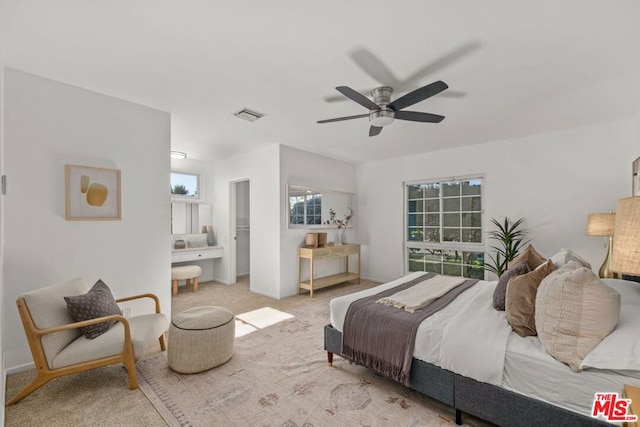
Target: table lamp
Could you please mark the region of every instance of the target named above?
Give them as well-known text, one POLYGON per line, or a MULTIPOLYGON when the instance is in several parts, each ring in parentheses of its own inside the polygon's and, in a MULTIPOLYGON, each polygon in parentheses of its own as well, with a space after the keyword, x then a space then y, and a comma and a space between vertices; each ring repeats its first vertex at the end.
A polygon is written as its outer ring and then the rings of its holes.
POLYGON ((617 202, 617 210, 615 220, 615 234, 616 238, 613 245, 611 265, 611 269, 618 273, 637 276, 640 275, 640 196, 621 199, 617 202))
POLYGON ((615 278, 616 274, 611 270, 610 263, 613 244, 614 225, 616 214, 612 212, 608 213, 593 213, 588 215, 586 235, 593 236, 608 236, 609 240, 608 251, 605 259, 599 271, 599 278, 615 278))

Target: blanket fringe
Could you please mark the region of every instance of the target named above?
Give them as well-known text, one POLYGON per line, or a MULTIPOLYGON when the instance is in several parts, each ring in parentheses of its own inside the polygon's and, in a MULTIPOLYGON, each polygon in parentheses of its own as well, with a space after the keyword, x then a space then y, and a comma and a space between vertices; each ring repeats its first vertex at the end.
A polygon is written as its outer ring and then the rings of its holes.
POLYGON ((390 378, 407 386, 410 386, 410 378, 409 371, 402 368, 402 366, 398 366, 385 360, 365 352, 360 351, 343 345, 342 356, 351 362, 371 369, 380 374, 390 378))

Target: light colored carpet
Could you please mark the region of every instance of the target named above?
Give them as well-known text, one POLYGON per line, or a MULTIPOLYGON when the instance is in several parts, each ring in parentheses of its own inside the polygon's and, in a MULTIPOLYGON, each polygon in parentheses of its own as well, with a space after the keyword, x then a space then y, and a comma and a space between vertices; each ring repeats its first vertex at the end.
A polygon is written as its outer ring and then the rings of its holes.
MULTIPOLYGON (((5 426, 161 426, 167 424, 141 390, 129 391, 126 373, 123 367, 114 365, 53 380, 17 404, 5 409, 5 426)), ((202 283, 197 294, 182 287, 178 295, 172 299, 172 310, 174 314, 197 305, 221 305, 238 314, 266 307, 296 314, 295 322, 303 322, 305 309, 323 303, 328 307, 328 302, 331 298, 375 286, 373 282, 363 281, 361 285, 351 284, 339 285, 316 292, 313 299, 309 299, 308 294, 277 300, 250 293, 248 279, 244 276, 234 285, 223 285, 212 282, 202 283)), ((303 363, 310 363, 309 370, 319 373, 327 372, 334 376, 350 374, 337 382, 341 384, 352 384, 336 391, 333 396, 350 395, 364 388, 376 396, 378 383, 386 380, 353 366, 336 357, 333 371, 326 366, 326 354, 323 350, 322 326, 313 332, 320 334, 318 340, 309 345, 314 354, 308 356, 303 363), (371 381, 371 385, 359 383, 361 379, 371 381)), ((422 405, 437 414, 434 420, 438 423, 452 419, 453 410, 427 398, 421 397, 401 386, 391 383, 390 386, 401 399, 383 404, 392 412, 408 402, 416 407, 422 405)), ((267 329, 239 338, 237 352, 230 362, 210 372, 231 368, 243 360, 242 345, 250 345, 254 334, 256 344, 270 340, 282 326, 277 324, 267 329), (245 339, 250 344, 242 344, 245 339)), ((35 375, 35 371, 31 370, 8 376, 6 384, 6 397, 10 398, 27 385, 35 375)), ((156 347, 143 360, 145 368, 153 362, 159 367, 164 357, 156 347)), ((290 373, 298 375, 302 365, 296 365, 295 359, 287 359, 291 369, 285 371, 285 379, 290 373)), ((279 362, 254 356, 249 365, 259 363, 269 366, 279 362)), ((486 425, 468 416, 463 419, 475 425, 486 425)), ((294 349, 295 341, 287 340, 287 349, 294 349)), ((220 386, 214 382, 209 388, 217 393, 220 386)), ((258 425, 268 424, 269 420, 261 416, 258 425)), ((251 387, 264 388, 264 384, 252 382, 251 387)), ((324 375, 308 380, 324 382, 324 375)), ((370 425, 390 425, 377 421, 370 425)), ((183 381, 195 376, 182 375, 183 381)), ((278 331, 277 336, 289 335, 278 331)), ((289 351, 282 356, 292 357, 289 351)), ((285 399, 278 394, 278 401, 285 399)), ((270 394, 262 392, 261 397, 270 394)), ((140 383, 148 382, 139 378, 140 383)))
POLYGON ((229 362, 206 372, 189 375, 178 374, 168 368, 165 353, 159 353, 139 361, 137 367, 143 391, 165 419, 172 426, 313 426, 357 425, 364 426, 436 426, 455 425, 453 411, 369 370, 350 364, 341 358, 337 358, 333 368, 329 368, 323 346, 323 326, 328 323, 329 311, 327 301, 315 301, 288 313, 295 316, 236 339, 236 352, 229 362))

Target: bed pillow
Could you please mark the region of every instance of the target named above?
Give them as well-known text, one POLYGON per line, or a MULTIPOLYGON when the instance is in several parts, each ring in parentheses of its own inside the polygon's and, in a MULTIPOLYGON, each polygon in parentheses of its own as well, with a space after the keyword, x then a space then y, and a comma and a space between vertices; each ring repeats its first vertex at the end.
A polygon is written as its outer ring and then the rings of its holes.
POLYGON ((631 370, 640 371, 640 324, 640 286, 636 283, 629 281, 614 279, 601 279, 602 282, 620 294, 621 300, 620 316, 616 328, 591 351, 586 355, 581 364, 581 369, 592 368, 614 370, 631 370))
POLYGON ((506 291, 505 302, 505 308, 507 320, 514 331, 521 336, 535 336, 537 333, 535 319, 535 307, 537 290, 543 279, 553 271, 553 263, 549 260, 540 265, 534 270, 522 275, 511 278, 508 282, 506 291))
MULTIPOLYGON (((67 309, 72 318, 77 322, 83 321, 116 314, 121 315, 122 313, 109 288, 102 280, 98 280, 90 290, 85 294, 74 296, 64 297, 67 304, 67 309)), ((81 332, 89 339, 93 339, 105 333, 117 321, 108 321, 80 328, 81 332)))
POLYGON ((591 269, 591 265, 587 261, 577 254, 570 249, 562 248, 558 253, 554 255, 550 258, 553 263, 555 268, 557 269, 563 266, 569 262, 574 261, 584 267, 591 269))
POLYGON ((493 306, 496 310, 505 311, 505 298, 508 281, 512 278, 524 274, 529 273, 530 269, 526 262, 521 263, 517 264, 502 274, 499 279, 493 294, 493 306))
POLYGON ((514 266, 522 262, 526 262, 531 270, 535 269, 547 260, 540 254, 539 254, 531 244, 528 244, 512 261, 508 263, 508 267, 514 266))
POLYGON ((536 305, 535 320, 539 338, 549 354, 558 360, 570 366, 572 370, 579 371, 583 359, 615 328, 619 318, 620 308, 620 294, 604 284, 591 270, 585 267, 574 269, 568 267, 577 266, 576 261, 570 261, 559 274, 555 274, 543 281, 538 291, 536 305))

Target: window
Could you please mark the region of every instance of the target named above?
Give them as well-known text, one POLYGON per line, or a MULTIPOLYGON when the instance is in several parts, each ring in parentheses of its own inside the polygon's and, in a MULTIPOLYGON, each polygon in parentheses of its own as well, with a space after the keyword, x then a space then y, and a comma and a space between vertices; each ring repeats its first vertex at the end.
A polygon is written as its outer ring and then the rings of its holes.
POLYGON ((477 278, 484 278, 484 253, 483 236, 482 191, 483 177, 476 176, 471 178, 429 181, 405 184, 405 192, 406 232, 405 241, 407 265, 408 271, 428 271, 447 275, 477 278))
POLYGON ((173 198, 180 198, 199 199, 199 192, 200 176, 197 174, 183 172, 171 171, 171 194, 173 198))
POLYGON ((318 225, 322 224, 322 193, 316 193, 314 194, 290 195, 289 199, 290 225, 318 225))

